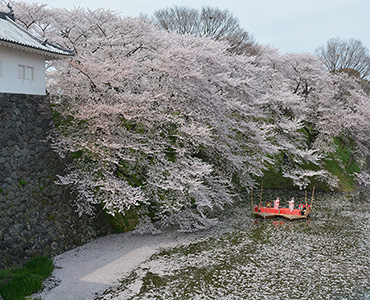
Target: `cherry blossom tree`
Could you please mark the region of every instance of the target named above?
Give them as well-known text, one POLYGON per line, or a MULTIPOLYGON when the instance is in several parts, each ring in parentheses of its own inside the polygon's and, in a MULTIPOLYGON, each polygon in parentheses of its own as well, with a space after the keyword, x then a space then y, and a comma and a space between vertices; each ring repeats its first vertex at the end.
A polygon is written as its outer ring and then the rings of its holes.
POLYGON ((69 60, 52 62, 48 72, 48 90, 53 102, 60 138, 55 143, 56 152, 72 154, 74 164, 67 176, 60 177, 60 184, 73 184, 79 192, 77 207, 81 213, 94 213, 94 205, 102 205, 105 211, 111 214, 123 213, 132 207, 152 221, 179 225, 183 231, 204 228, 213 224, 212 213, 238 198, 232 178, 237 177, 242 187, 251 188, 256 185, 256 178, 263 176, 265 169, 274 164, 281 166, 284 176, 289 177, 300 187, 307 187, 311 177, 317 177, 333 185, 335 180, 319 166, 331 139, 340 136, 356 143, 356 154, 362 155, 367 151, 363 136, 367 129, 366 112, 363 96, 347 77, 330 75, 318 58, 304 54, 279 55, 277 51, 267 47, 257 56, 234 55, 228 51, 229 43, 208 38, 160 31, 150 21, 140 18, 123 18, 108 10, 91 10, 80 8, 70 10, 50 9, 39 4, 29 5, 21 2, 13 4, 18 22, 40 36, 75 50, 76 56, 69 60), (338 114, 346 114, 345 118, 338 118, 336 125, 326 124, 331 112, 339 106, 338 114), (40 17, 30 21, 28 11, 36 10, 40 17), (351 112, 344 109, 347 102, 354 104, 351 112), (317 171, 307 168, 309 163, 320 167, 317 171), (353 125, 361 114, 361 126, 353 125), (314 132, 307 137, 306 126, 314 132))
MULTIPOLYGON (((290 103, 290 109, 284 113, 302 119, 308 139, 302 140, 301 145, 310 141, 312 149, 319 149, 322 158, 333 157, 337 146, 335 142, 337 139, 351 151, 351 155, 347 164, 351 164, 355 160, 360 163, 369 155, 370 145, 365 133, 369 130, 370 121, 368 117, 370 105, 368 98, 355 78, 343 73, 329 74, 320 60, 311 55, 303 54, 289 54, 280 57, 280 60, 274 60, 273 65, 279 69, 283 78, 279 78, 277 82, 286 82, 290 91, 300 98, 300 106, 298 110, 290 103)), ((320 177, 325 176, 330 183, 334 183, 331 175, 321 173, 320 177)), ((273 55, 269 55, 270 60, 273 55)))
POLYGON ((163 33, 143 19, 122 19, 108 11, 76 9, 55 14, 57 25, 42 33, 51 38, 55 34, 61 38, 60 44, 75 48, 77 55, 73 60, 54 63, 55 71, 50 73, 49 91, 53 96, 60 114, 66 119, 71 118, 67 126, 59 125, 64 140, 58 145, 75 154, 75 171, 60 180, 65 184, 72 183, 78 185, 83 197, 79 207, 86 211, 91 211, 85 202, 96 203, 97 197, 104 205, 104 209, 110 213, 122 213, 134 205, 155 210, 155 218, 179 225, 188 230, 190 225, 203 227, 213 221, 206 218, 206 212, 232 202, 235 196, 232 192, 231 177, 238 174, 244 186, 254 185, 252 175, 262 175, 265 162, 278 150, 268 140, 269 130, 263 126, 263 111, 258 108, 257 99, 251 86, 257 86, 252 70, 252 59, 229 54, 226 50, 229 45, 204 37, 184 36, 173 33, 163 33), (77 20, 73 25, 66 20, 77 20), (190 218, 197 222, 189 223, 190 218))
POLYGON ((321 95, 327 88, 327 81, 330 75, 325 69, 319 59, 311 55, 305 54, 295 54, 281 55, 274 49, 265 48, 264 53, 257 58, 257 64, 262 70, 260 81, 266 92, 260 94, 261 105, 269 117, 269 121, 273 135, 273 143, 279 146, 279 150, 273 168, 282 173, 284 177, 291 178, 295 185, 305 189, 310 183, 312 178, 327 182, 331 186, 336 186, 335 179, 322 165, 323 153, 321 148, 311 142, 308 136, 306 127, 314 122, 317 98, 313 94, 321 95), (311 166, 317 166, 314 170, 311 166))

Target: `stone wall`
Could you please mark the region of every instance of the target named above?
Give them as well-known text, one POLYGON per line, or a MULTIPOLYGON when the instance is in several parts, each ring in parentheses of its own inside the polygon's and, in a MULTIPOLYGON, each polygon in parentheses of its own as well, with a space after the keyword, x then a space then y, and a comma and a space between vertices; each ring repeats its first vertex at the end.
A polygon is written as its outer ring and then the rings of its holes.
POLYGON ((53 152, 47 138, 49 132, 53 125, 47 97, 29 95, 0 93, 0 267, 9 266, 22 263, 29 258, 38 255, 53 255, 87 242, 101 235, 108 233, 110 229, 105 219, 93 219, 85 216, 79 217, 73 206, 74 196, 71 190, 67 187, 54 184, 57 174, 63 174, 64 167, 68 162, 53 152))

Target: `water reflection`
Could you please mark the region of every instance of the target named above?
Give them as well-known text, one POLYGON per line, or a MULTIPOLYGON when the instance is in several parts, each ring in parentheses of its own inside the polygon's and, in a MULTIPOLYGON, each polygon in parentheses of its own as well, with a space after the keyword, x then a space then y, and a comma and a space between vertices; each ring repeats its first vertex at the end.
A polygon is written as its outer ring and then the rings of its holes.
POLYGON ((277 299, 370 299, 369 227, 370 221, 369 197, 365 195, 317 194, 313 207, 312 215, 308 220, 291 222, 283 219, 256 219, 251 216, 249 203, 245 202, 239 205, 225 218, 220 226, 205 236, 189 244, 162 250, 123 280, 122 284, 117 290, 109 292, 104 299, 277 299))

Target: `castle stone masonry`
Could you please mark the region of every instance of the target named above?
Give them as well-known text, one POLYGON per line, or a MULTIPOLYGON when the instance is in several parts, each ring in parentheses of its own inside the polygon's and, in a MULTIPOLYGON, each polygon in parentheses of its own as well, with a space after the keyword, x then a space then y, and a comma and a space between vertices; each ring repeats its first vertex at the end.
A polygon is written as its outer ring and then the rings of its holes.
POLYGON ((10 266, 16 264, 20 264, 31 257, 39 255, 53 255, 80 245, 108 232, 109 228, 105 220, 99 220, 85 216, 79 217, 75 211, 74 202, 74 195, 68 187, 55 184, 56 175, 63 174, 65 166, 69 163, 68 159, 61 159, 51 148, 51 144, 48 138, 50 132, 54 127, 48 102, 48 98, 44 96, 0 93, 0 267, 10 266))

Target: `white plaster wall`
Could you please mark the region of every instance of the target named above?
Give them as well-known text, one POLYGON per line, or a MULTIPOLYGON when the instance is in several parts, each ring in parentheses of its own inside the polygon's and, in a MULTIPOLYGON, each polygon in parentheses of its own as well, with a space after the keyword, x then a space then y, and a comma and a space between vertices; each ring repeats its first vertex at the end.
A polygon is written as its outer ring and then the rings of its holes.
POLYGON ((13 93, 25 94, 42 95, 46 95, 45 84, 45 57, 37 54, 0 45, 0 92, 13 93), (23 65, 33 67, 33 80, 25 80, 19 79, 18 72, 18 65, 23 65))

